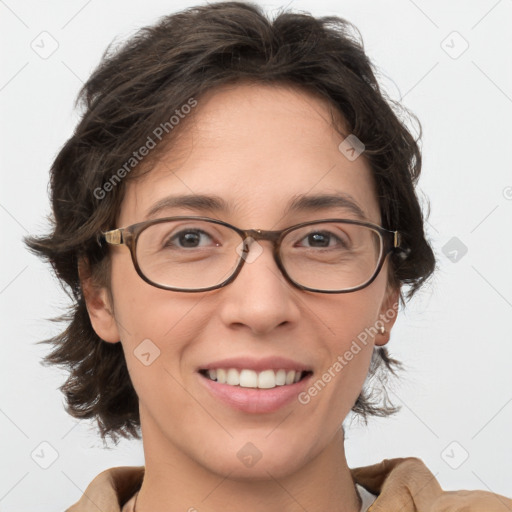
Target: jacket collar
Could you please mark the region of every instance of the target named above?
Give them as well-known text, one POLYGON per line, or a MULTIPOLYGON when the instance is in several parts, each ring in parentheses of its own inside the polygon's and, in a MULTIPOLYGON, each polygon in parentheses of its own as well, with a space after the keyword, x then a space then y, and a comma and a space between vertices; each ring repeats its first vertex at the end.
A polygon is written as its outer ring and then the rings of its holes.
MULTIPOLYGON (((127 466, 125 467, 117 467, 106 470, 99 474, 89 485, 78 502, 69 508, 65 512, 96 512, 100 511, 121 512, 122 507, 141 486, 144 474, 144 466, 127 466)), ((415 478, 412 471, 403 471, 404 463, 412 463, 420 467, 422 471, 428 473, 437 484, 433 476, 420 459, 410 457, 402 458, 386 459, 379 463, 373 465, 351 469, 351 473, 355 483, 359 484, 375 495, 379 495, 386 480, 396 480, 395 484, 398 491, 402 488, 404 477, 415 478)), ((400 512, 415 512, 416 508, 403 508, 400 512)), ((400 498, 400 492, 396 492, 397 503, 401 503, 400 498)), ((404 487, 403 492, 409 494, 404 487)), ((388 486, 394 482, 388 482, 388 486)))

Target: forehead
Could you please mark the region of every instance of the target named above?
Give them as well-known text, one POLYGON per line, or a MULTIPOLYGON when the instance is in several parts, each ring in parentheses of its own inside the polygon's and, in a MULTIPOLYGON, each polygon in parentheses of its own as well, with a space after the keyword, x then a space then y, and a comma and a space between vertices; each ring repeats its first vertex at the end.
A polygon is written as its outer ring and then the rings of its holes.
MULTIPOLYGON (((287 215, 298 213, 289 207, 303 196, 342 195, 358 205, 365 219, 379 224, 380 217, 371 170, 363 155, 351 162, 338 148, 348 133, 344 130, 340 115, 331 109, 327 100, 296 87, 244 83, 226 86, 210 91, 200 97, 192 115, 181 123, 179 136, 169 146, 150 171, 140 178, 128 182, 118 221, 119 227, 144 220, 157 203, 162 203, 168 196, 215 196, 221 199, 222 207, 214 216, 240 223, 258 224, 263 229, 298 217, 287 219, 287 215), (334 128, 331 117, 333 111, 343 135, 334 128)), ((193 214, 192 200, 188 206, 160 211, 159 217, 175 214, 193 214)), ((338 218, 344 211, 338 209, 338 218)), ((198 214, 206 213, 195 208, 198 214)))

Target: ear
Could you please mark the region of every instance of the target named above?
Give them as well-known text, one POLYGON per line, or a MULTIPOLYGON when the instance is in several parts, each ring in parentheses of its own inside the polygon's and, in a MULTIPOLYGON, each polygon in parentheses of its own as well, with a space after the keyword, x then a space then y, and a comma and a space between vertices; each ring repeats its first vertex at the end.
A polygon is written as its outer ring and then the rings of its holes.
POLYGON ((90 272, 90 268, 86 260, 80 259, 78 267, 80 280, 83 294, 90 320, 93 328, 97 335, 103 340, 110 343, 116 343, 120 341, 119 333, 115 319, 107 288, 94 283, 90 272))
POLYGON ((378 328, 384 327, 384 331, 376 334, 375 339, 375 345, 382 346, 389 342, 391 330, 395 322, 398 315, 399 306, 400 288, 396 288, 388 287, 380 309, 379 316, 375 323, 378 328))

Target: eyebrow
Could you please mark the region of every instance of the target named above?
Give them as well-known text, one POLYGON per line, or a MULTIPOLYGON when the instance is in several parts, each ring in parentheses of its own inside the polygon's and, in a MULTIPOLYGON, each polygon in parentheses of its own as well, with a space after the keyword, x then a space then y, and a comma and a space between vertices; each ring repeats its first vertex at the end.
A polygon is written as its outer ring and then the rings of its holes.
POLYGON ((304 211, 311 212, 319 211, 324 209, 333 208, 342 208, 348 210, 360 220, 368 220, 363 210, 351 196, 345 193, 337 193, 335 194, 302 195, 295 198, 288 206, 285 211, 285 214, 292 212, 300 212, 304 211))
MULTIPOLYGON (((285 214, 303 212, 314 212, 334 208, 342 208, 347 210, 361 220, 368 220, 363 210, 351 196, 345 193, 330 194, 300 195, 292 199, 285 209, 285 214)), ((165 209, 178 208, 184 208, 192 210, 213 213, 233 211, 229 203, 219 196, 213 195, 204 195, 193 194, 189 195, 183 195, 169 196, 162 199, 151 206, 146 215, 146 219, 153 217, 165 209)))
POLYGON ((148 211, 145 218, 153 217, 157 214, 166 209, 175 208, 183 208, 208 212, 228 211, 231 209, 226 201, 219 196, 211 195, 185 195, 169 196, 162 199, 155 203, 148 211))

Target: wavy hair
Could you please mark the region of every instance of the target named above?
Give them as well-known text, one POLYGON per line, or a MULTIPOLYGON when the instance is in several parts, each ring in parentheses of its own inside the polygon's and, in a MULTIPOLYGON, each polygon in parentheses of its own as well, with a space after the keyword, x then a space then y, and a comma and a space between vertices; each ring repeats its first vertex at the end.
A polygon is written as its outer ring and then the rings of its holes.
MULTIPOLYGON (((296 86, 326 99, 342 117, 346 127, 364 143, 366 157, 374 176, 383 226, 401 232, 409 253, 406 260, 392 254, 389 267, 389 282, 399 287, 402 302, 410 298, 434 271, 435 257, 424 232, 424 218, 415 190, 421 167, 421 155, 418 143, 422 129, 415 117, 399 104, 389 99, 379 86, 374 68, 366 54, 358 31, 347 20, 334 16, 316 18, 306 13, 283 11, 270 20, 256 3, 222 2, 192 8, 161 18, 156 24, 141 29, 124 44, 110 47, 80 92, 76 103, 84 109, 75 131, 59 152, 51 168, 51 231, 48 235, 24 237, 31 251, 48 261, 72 301, 68 312, 54 320, 65 322, 66 327, 58 336, 39 342, 52 344, 52 351, 44 359, 44 364, 54 364, 66 368, 70 374, 60 389, 65 395, 68 412, 75 418, 96 418, 102 438, 140 437, 138 398, 131 382, 121 344, 105 343, 93 330, 86 307, 78 272, 79 261, 86 261, 94 283, 109 288, 110 274, 108 250, 97 243, 97 234, 114 226, 127 181, 141 174, 151 160, 172 146, 172 139, 180 134, 181 124, 175 127, 140 165, 135 165, 118 184, 112 181, 137 149, 143 146, 154 129, 164 123, 192 97, 200 100, 201 94, 218 86, 245 80, 267 84, 296 86), (417 140, 401 118, 417 121, 419 132, 417 140), (401 285, 407 285, 408 293, 404 296, 401 285)), ((386 400, 380 400, 389 373, 396 374, 402 363, 390 357, 386 347, 375 348, 366 383, 352 409, 366 421, 368 416, 387 416, 399 410, 386 400)))

